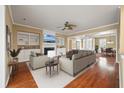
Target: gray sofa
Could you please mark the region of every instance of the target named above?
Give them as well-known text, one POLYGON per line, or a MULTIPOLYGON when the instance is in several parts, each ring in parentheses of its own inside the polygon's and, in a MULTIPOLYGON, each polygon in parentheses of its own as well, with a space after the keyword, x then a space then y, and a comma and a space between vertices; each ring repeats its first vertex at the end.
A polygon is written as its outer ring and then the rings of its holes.
POLYGON ((43 56, 34 56, 36 57, 31 56, 30 59, 30 65, 33 70, 40 68, 45 67, 45 63, 49 61, 49 58, 45 55, 41 55, 43 56))
POLYGON ((73 76, 74 76, 87 67, 95 62, 96 62, 96 56, 94 52, 92 51, 82 50, 78 50, 78 51, 77 53, 77 49, 76 52, 71 53, 72 56, 70 56, 66 55, 64 58, 64 56, 59 59, 60 63, 61 70, 62 70, 73 76), (71 57, 73 58, 70 58, 71 57))
POLYGON ((49 61, 50 60, 49 57, 48 57, 45 55, 36 55, 36 54, 32 52, 30 56, 30 65, 33 70, 40 68, 45 67, 45 63, 49 61))

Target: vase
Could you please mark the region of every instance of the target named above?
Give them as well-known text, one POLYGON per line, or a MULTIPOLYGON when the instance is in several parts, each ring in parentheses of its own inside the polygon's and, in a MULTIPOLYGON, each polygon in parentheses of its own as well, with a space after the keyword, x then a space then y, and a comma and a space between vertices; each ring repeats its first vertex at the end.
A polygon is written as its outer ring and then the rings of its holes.
POLYGON ((18 62, 18 58, 17 57, 13 57, 13 62, 18 62))

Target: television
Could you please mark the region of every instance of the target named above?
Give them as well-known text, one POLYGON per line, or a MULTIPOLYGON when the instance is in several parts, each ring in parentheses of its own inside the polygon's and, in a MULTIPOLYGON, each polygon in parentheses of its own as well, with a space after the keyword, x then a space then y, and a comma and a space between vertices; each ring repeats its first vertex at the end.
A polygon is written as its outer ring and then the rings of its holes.
POLYGON ((56 42, 56 38, 55 35, 48 34, 44 34, 44 42, 49 43, 55 43, 56 42))

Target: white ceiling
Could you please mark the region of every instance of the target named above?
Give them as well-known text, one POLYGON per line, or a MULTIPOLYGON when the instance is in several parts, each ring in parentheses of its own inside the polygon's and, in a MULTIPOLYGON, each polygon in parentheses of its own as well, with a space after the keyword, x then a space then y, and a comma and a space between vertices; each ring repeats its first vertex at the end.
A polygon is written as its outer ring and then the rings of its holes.
POLYGON ((36 27, 43 29, 46 29, 52 31, 61 32, 67 35, 68 34, 75 32, 77 32, 93 28, 100 26, 106 25, 118 22, 119 18, 119 6, 105 5, 94 6, 92 5, 82 5, 78 6, 76 5, 72 6, 70 5, 66 6, 62 5, 54 6, 50 5, 46 6, 40 5, 20 5, 12 5, 11 8, 12 8, 12 12, 13 18, 15 23, 21 24, 28 25, 36 27), (58 27, 63 26, 66 20, 73 24, 77 25, 77 27, 72 31, 63 31, 56 27, 58 27), (25 21, 22 19, 26 18, 26 20, 25 21))

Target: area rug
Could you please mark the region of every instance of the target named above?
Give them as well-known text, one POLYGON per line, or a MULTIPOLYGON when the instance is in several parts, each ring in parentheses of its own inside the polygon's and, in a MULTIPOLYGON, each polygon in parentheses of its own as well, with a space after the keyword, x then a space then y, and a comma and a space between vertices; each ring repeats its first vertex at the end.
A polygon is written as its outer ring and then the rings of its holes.
POLYGON ((73 80, 76 78, 74 77, 73 77, 64 72, 60 70, 59 71, 57 74, 56 69, 56 67, 54 71, 52 71, 52 75, 51 78, 48 71, 46 74, 46 69, 45 68, 41 68, 36 70, 32 70, 28 64, 27 63, 29 70, 30 68, 30 72, 31 72, 34 79, 37 84, 38 87, 41 88, 63 88, 64 87, 73 80))
POLYGON ((61 70, 60 71, 60 67, 59 66, 59 71, 58 74, 56 68, 53 68, 56 70, 52 71, 52 75, 51 78, 48 71, 46 74, 46 68, 41 68, 36 70, 32 70, 30 66, 29 67, 29 63, 27 63, 27 65, 36 83, 39 89, 40 88, 63 88, 77 78, 82 75, 89 69, 93 67, 98 61, 98 59, 96 59, 96 62, 89 67, 86 68, 77 75, 74 77, 61 70))

